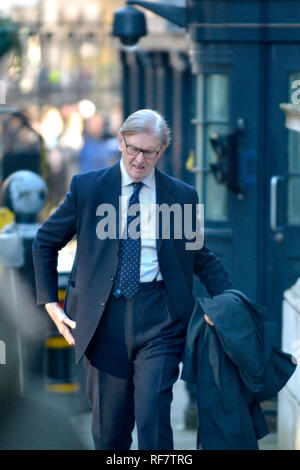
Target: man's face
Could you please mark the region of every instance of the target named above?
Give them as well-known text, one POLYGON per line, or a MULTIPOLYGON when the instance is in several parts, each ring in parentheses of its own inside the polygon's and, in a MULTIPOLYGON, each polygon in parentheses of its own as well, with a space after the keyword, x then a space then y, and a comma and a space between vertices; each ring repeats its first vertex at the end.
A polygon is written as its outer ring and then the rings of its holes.
POLYGON ((120 134, 118 135, 119 143, 119 148, 122 154, 123 162, 128 173, 135 182, 138 182, 148 176, 167 146, 161 144, 160 138, 152 134, 144 133, 139 133, 137 134, 123 136, 120 134), (143 150, 145 151, 145 156, 142 151, 143 150), (150 154, 150 158, 146 157, 150 154))

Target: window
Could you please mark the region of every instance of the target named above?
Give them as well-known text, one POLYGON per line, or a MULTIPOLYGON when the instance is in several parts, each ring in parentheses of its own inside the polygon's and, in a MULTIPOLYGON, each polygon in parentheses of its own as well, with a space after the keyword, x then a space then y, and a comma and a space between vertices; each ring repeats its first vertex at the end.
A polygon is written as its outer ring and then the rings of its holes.
POLYGON ((289 175, 287 192, 288 190, 288 205, 287 210, 288 220, 288 224, 300 225, 300 133, 292 130, 288 130, 288 173, 289 175))
POLYGON ((223 74, 199 74, 196 79, 196 116, 195 123, 196 127, 195 132, 195 152, 196 160, 195 165, 198 169, 196 176, 196 185, 199 195, 200 202, 205 203, 205 216, 207 220, 218 221, 223 221, 227 220, 227 191, 225 185, 217 183, 210 169, 210 163, 216 162, 216 157, 209 140, 210 136, 215 133, 222 134, 227 134, 229 127, 229 92, 228 94, 229 83, 228 76, 223 74))
MULTIPOLYGON (((288 174, 287 191, 287 220, 288 224, 296 225, 300 225, 300 133, 289 129, 288 132, 288 153, 287 170, 288 174)), ((291 73, 289 77, 289 90, 294 91, 291 86, 292 82, 296 80, 300 80, 300 72, 295 73, 291 73)))

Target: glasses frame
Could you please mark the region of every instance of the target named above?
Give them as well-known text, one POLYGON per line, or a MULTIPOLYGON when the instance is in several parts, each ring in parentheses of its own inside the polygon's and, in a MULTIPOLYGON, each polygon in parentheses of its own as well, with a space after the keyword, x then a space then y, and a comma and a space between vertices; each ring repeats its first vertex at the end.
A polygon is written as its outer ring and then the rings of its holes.
POLYGON ((123 138, 127 154, 132 156, 136 157, 142 152, 145 159, 151 160, 155 160, 155 159, 160 152, 163 146, 163 143, 157 151, 153 151, 154 156, 146 156, 144 152, 149 151, 146 149, 142 149, 133 145, 127 144, 125 138, 124 134, 123 137, 123 138), (128 152, 128 147, 134 147, 139 151, 135 154, 131 154, 133 153, 128 152))

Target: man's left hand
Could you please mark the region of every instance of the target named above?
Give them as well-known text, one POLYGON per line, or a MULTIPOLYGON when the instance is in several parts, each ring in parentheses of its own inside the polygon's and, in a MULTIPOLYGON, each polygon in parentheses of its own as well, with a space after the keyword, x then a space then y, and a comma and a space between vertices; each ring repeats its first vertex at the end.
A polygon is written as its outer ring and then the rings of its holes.
POLYGON ((204 317, 206 321, 209 325, 214 326, 214 324, 205 313, 204 316, 204 317))

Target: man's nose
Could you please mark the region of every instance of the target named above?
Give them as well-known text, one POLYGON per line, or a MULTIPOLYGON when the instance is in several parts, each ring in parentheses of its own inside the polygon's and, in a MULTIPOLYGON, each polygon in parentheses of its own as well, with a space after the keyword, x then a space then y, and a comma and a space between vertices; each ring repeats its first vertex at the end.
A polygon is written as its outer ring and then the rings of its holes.
POLYGON ((135 157, 136 162, 141 163, 145 161, 147 159, 144 156, 144 155, 143 151, 140 151, 136 157, 136 159, 135 157))

